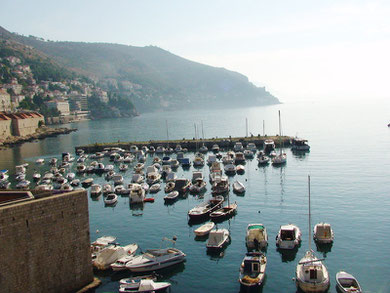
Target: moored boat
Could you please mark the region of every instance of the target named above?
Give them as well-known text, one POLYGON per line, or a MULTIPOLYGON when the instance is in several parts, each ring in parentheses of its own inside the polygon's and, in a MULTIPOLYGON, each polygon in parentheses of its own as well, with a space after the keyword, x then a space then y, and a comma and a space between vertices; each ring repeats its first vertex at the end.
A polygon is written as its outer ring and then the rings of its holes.
POLYGON ((205 236, 209 234, 211 230, 215 227, 215 223, 213 222, 209 222, 199 227, 195 230, 194 231, 195 235, 199 237, 205 236))
POLYGON ((319 244, 328 244, 333 243, 334 239, 334 233, 332 229, 330 224, 326 223, 319 223, 314 226, 314 228, 313 239, 319 244))
POLYGON ((344 271, 339 271, 336 275, 336 281, 338 290, 342 292, 349 293, 361 293, 363 292, 361 287, 357 279, 352 275, 344 271))
POLYGON ((151 293, 153 292, 164 291, 171 286, 171 284, 167 282, 155 282, 152 280, 147 279, 143 279, 138 283, 129 285, 125 284, 121 284, 119 288, 119 292, 131 292, 138 293, 145 292, 151 293))
POLYGON ((110 195, 109 193, 105 199, 104 198, 104 203, 107 205, 113 205, 117 202, 118 198, 118 196, 114 193, 110 193, 110 195))
POLYGON ((202 203, 191 209, 188 213, 190 220, 204 219, 205 218, 211 213, 216 210, 220 208, 224 200, 225 199, 221 196, 215 196, 217 197, 213 197, 207 201, 205 201, 202 203))
POLYGON ((230 234, 228 230, 226 229, 216 229, 218 230, 213 230, 209 232, 209 237, 206 246, 208 250, 221 250, 224 246, 228 244, 230 240, 230 234))
POLYGON ((268 244, 268 238, 267 231, 264 225, 260 223, 259 224, 255 223, 257 224, 250 224, 247 226, 246 237, 245 236, 246 244, 248 250, 253 249, 259 250, 265 248, 268 244))
POLYGON ((236 213, 237 209, 237 203, 235 202, 231 204, 229 204, 211 213, 210 212, 210 216, 211 220, 216 221, 224 220, 231 217, 236 213))
POLYGON ((281 225, 278 233, 276 237, 276 244, 279 248, 284 249, 292 249, 297 248, 301 241, 301 232, 297 225, 290 224, 286 225, 281 225))
POLYGON ((242 194, 246 192, 244 184, 237 180, 233 183, 233 192, 238 194, 242 194))
POLYGON ((263 253, 259 252, 250 252, 246 254, 243 260, 240 268, 239 281, 242 287, 252 287, 261 286, 264 281, 267 262, 267 258, 263 253))

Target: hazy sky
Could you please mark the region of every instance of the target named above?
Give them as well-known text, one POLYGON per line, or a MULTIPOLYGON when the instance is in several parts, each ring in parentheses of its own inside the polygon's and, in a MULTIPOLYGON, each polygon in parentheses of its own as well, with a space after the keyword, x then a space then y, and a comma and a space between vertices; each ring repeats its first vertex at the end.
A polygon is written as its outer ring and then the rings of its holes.
POLYGON ((40 0, 2 0, 0 14, 1 26, 10 31, 26 35, 33 35, 52 40, 118 43, 139 46, 154 45, 191 60, 236 71, 245 75, 256 85, 263 86, 283 101, 291 101, 301 99, 327 98, 332 99, 385 98, 389 96, 388 81, 390 66, 390 1, 337 0, 333 1, 298 0, 294 1, 230 0, 171 0, 123 0, 119 1, 87 0, 48 1, 40 0))

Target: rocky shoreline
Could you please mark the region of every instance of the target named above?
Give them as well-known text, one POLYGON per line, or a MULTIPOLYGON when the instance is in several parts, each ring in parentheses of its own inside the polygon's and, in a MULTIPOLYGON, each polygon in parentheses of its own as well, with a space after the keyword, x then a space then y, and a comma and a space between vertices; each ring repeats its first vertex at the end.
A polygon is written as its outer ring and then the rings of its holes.
POLYGON ((15 136, 9 137, 3 140, 0 140, 0 147, 12 147, 12 146, 36 140, 44 139, 44 138, 56 136, 64 134, 68 134, 72 132, 78 130, 75 128, 49 128, 44 126, 40 128, 33 134, 25 136, 15 136))

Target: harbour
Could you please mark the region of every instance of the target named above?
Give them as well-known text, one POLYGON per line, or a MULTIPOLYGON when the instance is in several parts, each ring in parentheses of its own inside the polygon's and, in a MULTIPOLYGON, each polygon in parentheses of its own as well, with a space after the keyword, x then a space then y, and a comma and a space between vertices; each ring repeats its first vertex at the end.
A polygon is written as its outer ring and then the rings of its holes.
MULTIPOLYGON (((119 196, 116 206, 105 206, 103 196, 93 197, 88 193, 91 242, 102 235, 115 235, 121 245, 136 242, 143 251, 166 246, 163 238, 177 237, 175 247, 187 254, 185 263, 161 271, 162 281, 172 283, 172 292, 239 292, 239 268, 247 250, 245 243, 246 226, 250 223, 263 223, 268 230, 269 242, 266 252, 267 266, 262 292, 292 292, 296 290, 294 278, 296 265, 308 248, 307 175, 311 174, 312 186, 312 223, 325 222, 331 223, 335 233, 335 239, 331 249, 323 250, 313 247, 317 256, 324 258, 331 280, 330 292, 336 292, 335 274, 343 269, 355 275, 366 292, 387 292, 388 284, 385 274, 389 266, 381 259, 387 250, 383 233, 389 223, 386 210, 389 205, 387 194, 388 163, 382 164, 379 154, 383 154, 388 147, 387 128, 379 130, 384 115, 359 121, 360 115, 348 113, 346 120, 355 121, 354 127, 337 128, 337 119, 345 108, 316 120, 307 126, 295 116, 304 109, 292 104, 266 108, 276 118, 277 109, 281 107, 286 133, 294 133, 299 130, 298 136, 307 138, 311 147, 311 152, 294 152, 286 146, 287 162, 285 166, 259 166, 255 158, 246 160, 244 173, 228 177, 231 185, 235 179, 243 182, 246 188, 245 195, 238 195, 230 191, 229 198, 238 205, 237 214, 229 219, 217 224, 219 229, 228 229, 231 241, 220 254, 208 254, 206 247, 207 239, 196 239, 194 232, 201 224, 189 225, 187 212, 210 196, 211 186, 207 182, 207 190, 203 196, 189 194, 172 204, 166 205, 163 198, 165 194, 164 189, 153 195, 155 202, 136 207, 130 204, 128 196, 119 196), (302 245, 293 253, 283 253, 278 250, 274 240, 281 225, 295 223, 302 231, 302 245), (357 140, 364 129, 373 139, 357 140), (369 243, 361 239, 361 226, 370 228, 364 231, 369 243), (324 129, 332 129, 332 136, 324 136, 324 129), (351 140, 359 141, 359 144, 350 144, 351 140), (379 280, 373 284, 372 279, 379 280)), ((146 126, 152 117, 148 115, 131 120, 122 120, 121 124, 126 124, 122 131, 117 130, 115 121, 108 121, 98 124, 86 122, 87 127, 69 135, 43 140, 38 143, 29 143, 33 148, 27 156, 24 144, 14 149, 1 151, 0 158, 3 166, 10 166, 10 173, 14 173, 12 166, 25 162, 30 163, 26 176, 32 176, 33 170, 48 170, 48 165, 34 165, 37 158, 44 158, 47 163, 51 157, 60 158, 62 152, 74 150, 78 147, 96 142, 109 144, 113 141, 136 141, 163 140, 166 136, 165 125, 148 133, 136 133, 140 125, 146 126)), ((234 127, 248 115, 250 123, 257 117, 263 117, 255 124, 260 125, 262 118, 267 117, 264 108, 253 110, 253 116, 246 113, 218 131, 207 125, 217 125, 216 121, 207 120, 207 111, 201 114, 208 137, 241 137, 242 130, 234 127)), ((120 278, 133 276, 128 272, 108 271, 94 271, 102 283, 94 292, 118 291, 120 278)), ((167 113, 154 118, 153 123, 169 121, 170 137, 179 140, 193 132, 193 121, 181 130, 179 126, 174 126, 167 113)), ((193 171, 201 171, 206 179, 209 175, 209 167, 196 168, 192 166, 188 169, 178 168, 176 174, 180 177, 191 179, 193 171)), ((81 178, 93 177, 95 183, 103 184, 107 182, 103 175, 95 174, 85 174, 81 178)), ((269 122, 269 133, 278 133, 278 124, 269 122)), ((129 182, 134 169, 130 168, 121 175, 129 182)), ((185 153, 192 163, 196 156, 192 150, 185 153)), ((145 165, 150 165, 155 155, 147 155, 145 165)), ((226 112, 213 113, 222 121, 226 112)), ((316 107, 311 107, 312 118, 317 117, 316 107)), ((110 164, 109 157, 100 160, 106 165, 110 164)), ((176 115, 189 116, 187 112, 176 115)), ((209 151, 205 156, 209 156, 213 152, 209 151)), ((187 119, 194 121, 194 116, 187 119)))

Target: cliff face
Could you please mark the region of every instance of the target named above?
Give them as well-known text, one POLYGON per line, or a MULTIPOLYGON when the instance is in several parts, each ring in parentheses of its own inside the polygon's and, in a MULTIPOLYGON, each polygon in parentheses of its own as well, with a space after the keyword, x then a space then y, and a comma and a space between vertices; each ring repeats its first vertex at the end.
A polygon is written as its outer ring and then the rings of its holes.
POLYGON ((31 36, 27 37, 10 33, 2 29, 0 35, 16 40, 26 45, 31 46, 49 56, 65 67, 82 74, 87 75, 98 82, 103 89, 112 91, 131 100, 140 111, 167 109, 180 109, 190 107, 222 107, 255 106, 279 103, 278 99, 273 96, 263 88, 257 87, 248 81, 247 77, 239 73, 194 62, 182 58, 160 48, 152 46, 140 47, 102 43, 58 42, 46 41, 40 38, 31 36))

